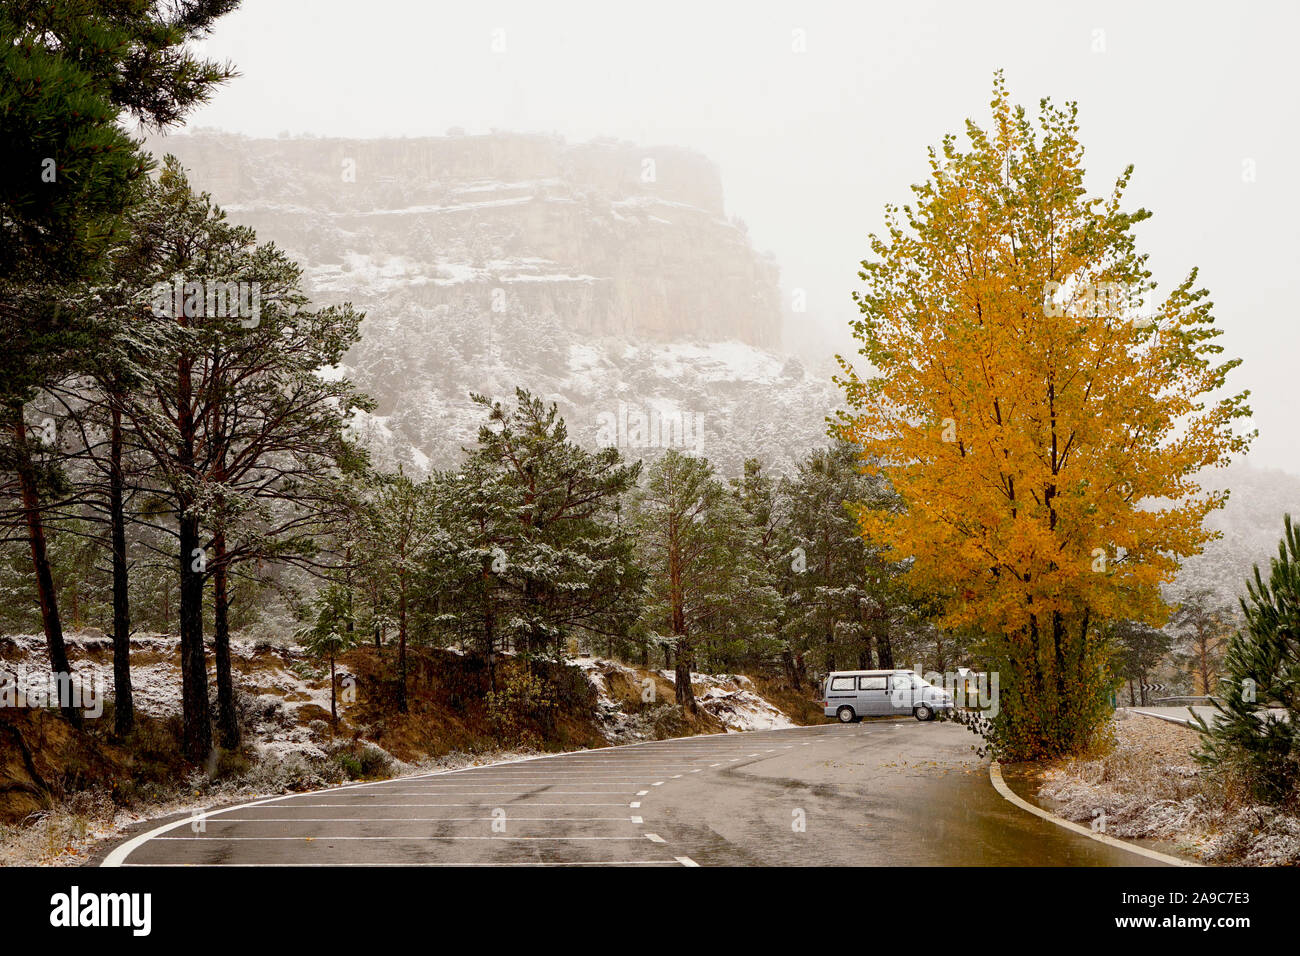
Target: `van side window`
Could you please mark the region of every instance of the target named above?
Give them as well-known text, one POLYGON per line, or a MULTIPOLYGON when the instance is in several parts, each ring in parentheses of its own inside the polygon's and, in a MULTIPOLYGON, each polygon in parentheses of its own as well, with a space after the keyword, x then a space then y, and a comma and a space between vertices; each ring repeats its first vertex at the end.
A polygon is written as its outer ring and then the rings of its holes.
POLYGON ((852 677, 834 677, 831 683, 831 690, 840 691, 850 691, 854 689, 852 677))
POLYGON ((886 687, 886 676, 863 676, 858 678, 858 688, 861 690, 884 690, 886 687))

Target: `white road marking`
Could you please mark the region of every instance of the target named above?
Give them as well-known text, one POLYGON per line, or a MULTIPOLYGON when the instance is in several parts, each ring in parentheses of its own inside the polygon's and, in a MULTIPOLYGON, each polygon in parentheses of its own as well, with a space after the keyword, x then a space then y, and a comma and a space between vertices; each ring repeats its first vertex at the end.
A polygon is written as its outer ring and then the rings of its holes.
POLYGON ((373 841, 488 841, 492 840, 513 841, 544 841, 557 842, 580 841, 632 841, 641 838, 637 836, 423 836, 368 836, 330 835, 326 836, 272 836, 260 837, 238 836, 160 836, 152 839, 160 841, 221 842, 286 842, 373 841))
MULTIPOLYGON (((372 821, 397 822, 481 821, 492 822, 499 817, 429 817, 365 816, 367 817, 287 818, 237 818, 225 817, 213 820, 213 824, 223 824, 228 822, 249 823, 296 823, 303 822, 364 823, 372 821)), ((525 817, 507 814, 506 818, 507 822, 560 822, 577 821, 584 822, 626 820, 626 816, 582 817, 525 817)))
POLYGON ((641 801, 634 801, 629 804, 629 807, 633 809, 637 809, 641 807, 641 801))
POLYGON ((699 867, 699 864, 694 861, 690 858, 685 856, 677 856, 673 858, 678 862, 687 867, 699 867))
POLYGON ((649 794, 649 790, 641 790, 636 793, 636 796, 644 796, 649 794))
POLYGON ((649 840, 656 843, 665 844, 665 840, 657 834, 653 833, 645 833, 644 837, 649 840))
POLYGON ((659 786, 663 785, 664 781, 658 781, 654 783, 653 782, 652 786, 659 786))
MULTIPOLYGON (((624 866, 638 865, 651 866, 670 866, 677 858, 673 860, 583 861, 572 862, 556 861, 463 862, 421 862, 421 867, 553 867, 624 866)), ((385 861, 368 863, 332 863, 310 862, 276 863, 238 863, 240 867, 261 867, 265 868, 292 867, 354 867, 397 866, 408 867, 413 864, 403 861, 385 861)), ((128 863, 116 864, 125 867, 194 867, 192 863, 128 863)), ((209 864, 216 867, 224 864, 209 864)))
POLYGON ((643 818, 640 816, 631 816, 630 819, 633 824, 643 824, 643 818))
MULTIPOLYGON (((494 807, 499 804, 485 803, 401 803, 367 804, 363 807, 367 809, 374 807, 400 808, 437 807, 494 807)), ((530 808, 544 806, 569 807, 623 806, 622 802, 578 803, 569 803, 565 802, 551 803, 529 801, 524 805, 530 808)), ((339 807, 360 808, 360 806, 352 803, 304 803, 275 808, 292 810, 302 808, 339 807)), ((188 817, 185 822, 190 822, 188 817)))

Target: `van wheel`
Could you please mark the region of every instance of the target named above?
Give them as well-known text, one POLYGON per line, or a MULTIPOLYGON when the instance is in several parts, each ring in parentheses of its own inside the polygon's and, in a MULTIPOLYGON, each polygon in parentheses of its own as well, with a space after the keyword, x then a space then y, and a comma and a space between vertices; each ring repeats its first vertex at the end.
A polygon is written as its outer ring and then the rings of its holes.
POLYGON ((928 721, 933 720, 935 715, 933 710, 927 704, 919 704, 914 711, 914 715, 918 721, 928 721))
POLYGON ((856 714, 852 708, 848 706, 841 706, 837 712, 837 717, 840 723, 848 724, 854 722, 856 718, 856 714))

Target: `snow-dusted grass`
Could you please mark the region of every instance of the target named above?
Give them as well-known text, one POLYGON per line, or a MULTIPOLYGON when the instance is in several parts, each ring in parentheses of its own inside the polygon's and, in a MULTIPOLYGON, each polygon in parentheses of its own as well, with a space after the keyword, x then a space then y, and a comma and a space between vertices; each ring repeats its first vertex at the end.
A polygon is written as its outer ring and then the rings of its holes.
POLYGON ((1192 756, 1200 741, 1194 729, 1120 711, 1113 725, 1113 746, 1102 754, 1052 765, 1043 774, 1044 783, 1038 794, 1053 811, 1070 820, 1096 825, 1103 819, 1105 832, 1116 837, 1161 840, 1208 863, 1244 865, 1300 865, 1300 819, 1293 808, 1271 808, 1248 803, 1230 784, 1199 765, 1192 756))

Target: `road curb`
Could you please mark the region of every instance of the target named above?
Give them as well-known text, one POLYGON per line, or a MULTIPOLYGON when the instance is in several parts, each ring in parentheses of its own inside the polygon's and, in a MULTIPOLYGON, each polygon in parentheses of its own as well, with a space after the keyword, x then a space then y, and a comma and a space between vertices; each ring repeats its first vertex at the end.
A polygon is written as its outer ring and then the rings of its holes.
POLYGON ((1127 842, 1096 831, 1058 816, 1019 797, 1008 786, 1002 776, 999 763, 994 760, 990 766, 990 778, 994 787, 1002 797, 1019 808, 1059 826, 1112 847, 1120 849, 1174 866, 1187 867, 1204 867, 1201 863, 1177 857, 1127 842))
POLYGON ((1159 714, 1146 711, 1128 708, 1129 713, 1135 714, 1156 719, 1182 726, 1195 727, 1190 720, 1169 715, 1159 714))

